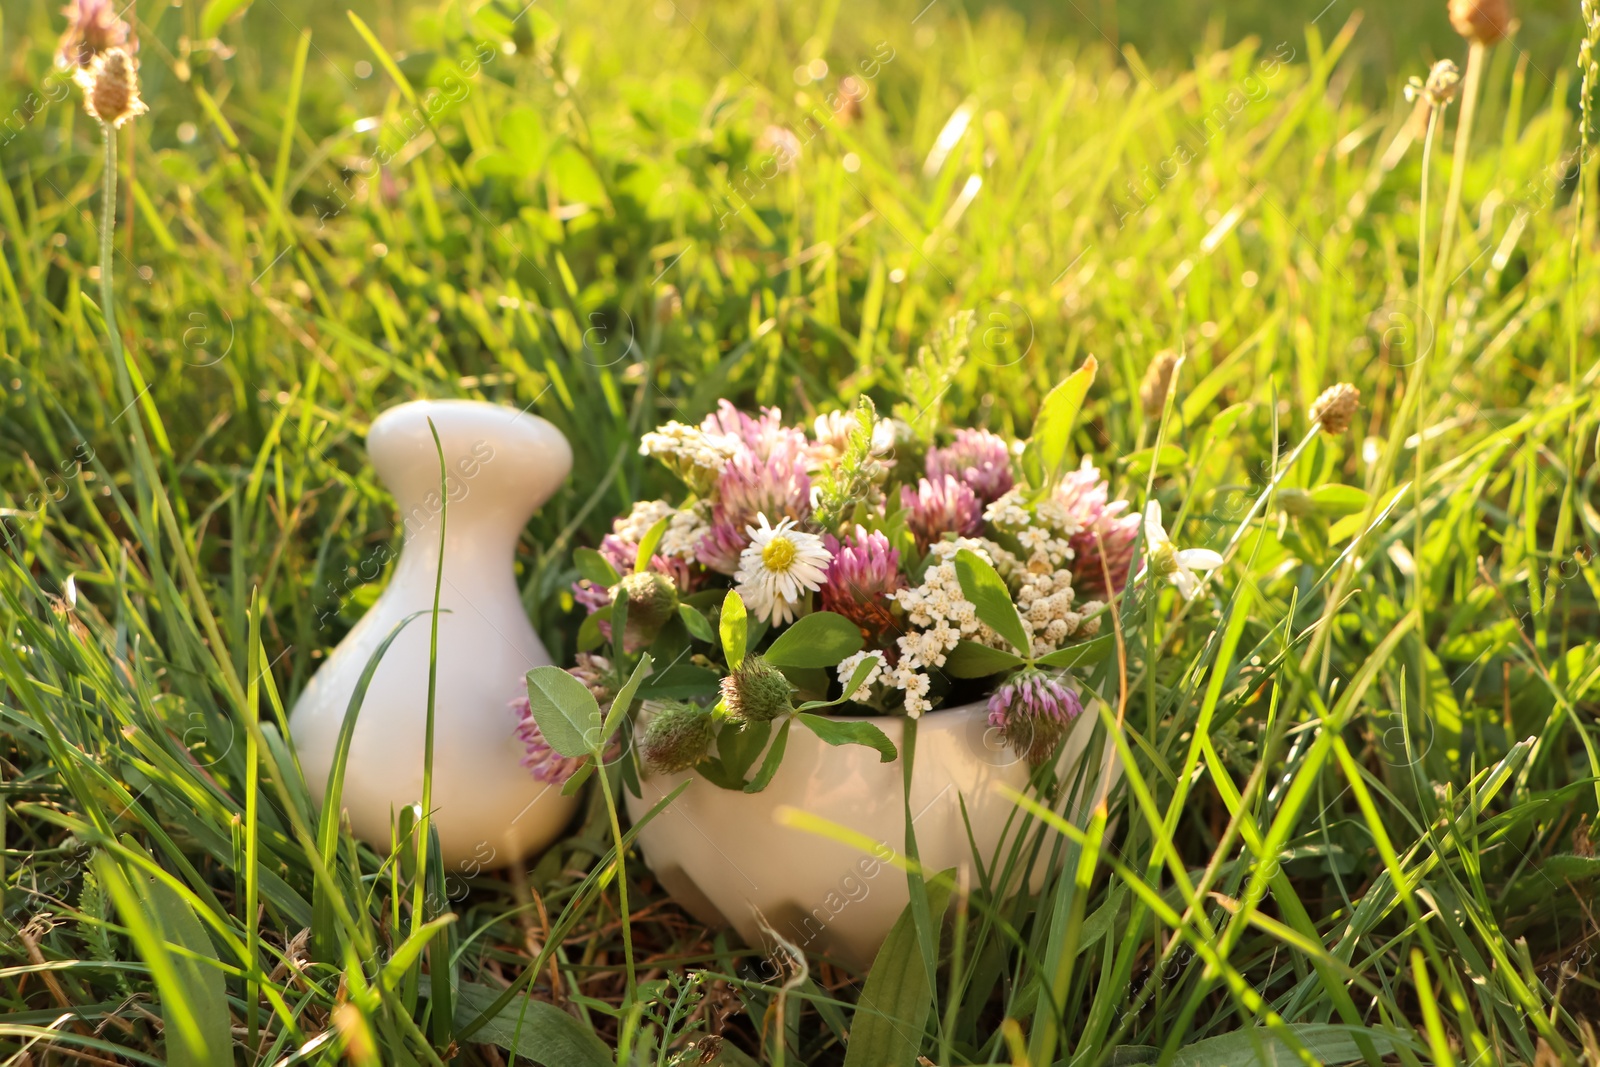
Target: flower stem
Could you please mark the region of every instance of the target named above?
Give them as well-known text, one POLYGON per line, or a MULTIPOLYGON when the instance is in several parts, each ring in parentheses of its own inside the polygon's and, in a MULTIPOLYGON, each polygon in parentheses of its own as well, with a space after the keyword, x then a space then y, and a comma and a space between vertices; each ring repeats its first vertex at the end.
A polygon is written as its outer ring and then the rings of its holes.
MULTIPOLYGON (((1438 331, 1431 325, 1441 318, 1450 280, 1450 266, 1478 96, 1487 55, 1487 45, 1475 38, 1470 45, 1454 144, 1450 181, 1443 215, 1433 281, 1434 293, 1430 295, 1422 274, 1426 268, 1425 249, 1419 242, 1418 302, 1426 315, 1424 328, 1436 338, 1438 331)), ((1418 394, 1415 407, 1414 494, 1413 558, 1416 571, 1413 584, 1416 591, 1419 634, 1426 635, 1422 566, 1424 531, 1427 355, 1421 351, 1414 385, 1418 394)), ((1437 109, 1431 117, 1424 156, 1420 227, 1424 235, 1427 223, 1427 200, 1429 167, 1437 109)), ((1421 701, 1427 702, 1427 664, 1425 655, 1418 666, 1421 701)))
POLYGON ((127 381, 127 372, 115 319, 112 278, 117 170, 116 133, 111 126, 103 124, 104 144, 100 238, 100 282, 101 310, 108 332, 118 384, 119 393, 126 402, 131 386, 127 381))
MULTIPOLYGON (((1595 77, 1600 76, 1600 63, 1596 57, 1596 46, 1600 44, 1600 6, 1593 0, 1583 0, 1581 7, 1585 31, 1579 54, 1581 75, 1579 117, 1579 146, 1577 160, 1577 184, 1574 196, 1574 220, 1569 251, 1570 296, 1567 302, 1568 366, 1568 386, 1575 393, 1583 388, 1580 378, 1580 315, 1571 298, 1581 293, 1578 281, 1584 238, 1584 223, 1590 180, 1590 137, 1594 114, 1595 77)), ((1579 479, 1568 477, 1561 512, 1551 547, 1552 556, 1565 556, 1572 517, 1579 510, 1579 479)), ((1579 471, 1584 435, 1580 433, 1578 408, 1574 407, 1568 418, 1568 471, 1579 471)))
MULTIPOLYGON (((1320 660, 1319 678, 1325 683, 1331 667, 1333 619, 1360 566, 1357 547, 1371 528, 1387 491, 1405 430, 1414 413, 1417 436, 1414 472, 1414 558, 1420 554, 1422 513, 1424 495, 1422 490, 1424 409, 1420 401, 1434 332, 1422 305, 1426 299, 1428 190, 1430 183, 1432 152, 1438 121, 1439 108, 1431 105, 1423 152, 1419 212, 1418 272, 1414 310, 1422 319, 1415 324, 1415 357, 1400 403, 1394 406, 1394 414, 1381 459, 1372 467, 1367 486, 1369 499, 1362 521, 1362 529, 1342 555, 1343 560, 1302 661, 1302 669, 1310 673, 1320 660)), ((1421 604, 1420 573, 1416 576, 1417 602, 1421 604)), ((1301 684, 1297 682, 1290 703, 1299 699, 1301 684)), ((1422 693, 1426 693, 1426 676, 1419 672, 1422 693)))
MULTIPOLYGON (((108 336, 119 401, 130 408, 137 398, 133 396, 132 385, 116 321, 113 278, 114 233, 116 221, 117 163, 116 130, 108 124, 102 124, 104 143, 101 208, 99 277, 101 312, 108 336)), ((142 422, 136 417, 131 421, 136 435, 142 434, 142 422)))
POLYGON ((616 850, 616 867, 620 916, 625 959, 626 981, 625 1008, 633 1003, 636 995, 636 978, 626 875, 624 838, 620 826, 618 811, 609 775, 603 767, 597 775, 606 805, 616 850))
POLYGON ((1442 224, 1439 251, 1434 271, 1437 294, 1426 306, 1431 317, 1436 314, 1435 308, 1442 305, 1446 290, 1448 274, 1456 229, 1456 217, 1459 210, 1477 102, 1488 49, 1482 42, 1474 40, 1470 47, 1463 83, 1453 154, 1451 176, 1442 224))
MULTIPOLYGON (((1432 157, 1441 106, 1435 105, 1430 108, 1427 130, 1423 150, 1421 183, 1420 187, 1417 285, 1417 305, 1420 312, 1426 314, 1428 295, 1427 242, 1428 208, 1432 157)), ((1422 363, 1422 354, 1419 349, 1417 364, 1422 363)))
MULTIPOLYGON (((1419 348, 1406 401, 1414 412, 1416 440, 1413 455, 1413 510, 1412 585, 1417 616, 1417 630, 1426 646, 1425 599, 1423 567, 1425 488, 1425 447, 1428 411, 1426 399, 1430 353, 1419 348)), ((1458 128, 1455 159, 1445 216, 1442 223, 1438 268, 1434 273, 1442 277, 1447 268, 1453 225, 1454 204, 1459 204, 1461 175, 1465 164, 1465 151, 1475 87, 1472 83, 1481 67, 1480 44, 1473 42, 1467 78, 1469 85, 1458 128)), ((1437 337, 1428 300, 1426 241, 1432 152, 1441 108, 1436 106, 1431 112, 1423 156, 1419 216, 1417 303, 1425 317, 1421 328, 1430 336, 1437 337)), ((1418 658, 1419 707, 1426 709, 1429 690, 1427 654, 1425 648, 1418 658)), ((1390 435, 1391 446, 1398 438, 1398 432, 1406 420, 1397 418, 1396 431, 1390 435)))
POLYGON ((111 422, 128 415, 138 461, 129 465, 134 482, 135 499, 143 524, 153 529, 150 512, 153 492, 147 494, 146 487, 155 484, 157 477, 139 413, 133 410, 142 394, 135 394, 127 357, 124 351, 116 318, 114 291, 114 252, 118 182, 116 129, 112 125, 101 123, 104 143, 99 249, 100 308, 108 339, 118 401, 122 410, 111 422))

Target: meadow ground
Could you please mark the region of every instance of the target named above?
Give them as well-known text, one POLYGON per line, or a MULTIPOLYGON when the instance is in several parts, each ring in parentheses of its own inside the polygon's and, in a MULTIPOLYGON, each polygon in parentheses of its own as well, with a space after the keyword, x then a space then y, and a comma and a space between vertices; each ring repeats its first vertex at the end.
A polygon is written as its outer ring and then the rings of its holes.
MULTIPOLYGON (((109 341, 101 282, 102 138, 50 58, 62 22, 52 3, 0 6, 0 525, 0 1057, 22 1063, 606 1063, 702 1063, 1039 1064, 1323 1062, 1600 1064, 1600 622, 1596 207, 1577 2, 1531 9, 1522 38, 1489 47, 1437 123, 1400 91, 1439 54, 1467 61, 1438 4, 1420 5, 1428 46, 1337 6, 1224 48, 1173 33, 1152 62, 1095 34, 950 5, 453 2, 324 10, 274 1, 136 4, 147 114, 121 131, 112 263, 122 361, 109 341), (324 837, 283 735, 284 709, 382 586, 394 516, 361 450, 366 425, 391 402, 459 395, 530 407, 572 438, 575 476, 527 530, 518 552, 525 600, 558 663, 573 652, 572 554, 665 477, 636 452, 641 431, 731 398, 810 415, 869 396, 915 423, 1026 434, 1043 393, 1092 353, 1102 369, 1074 441, 1137 507, 1160 498, 1182 543, 1234 549, 1205 597, 1123 604, 1130 663, 1095 683, 1122 710, 1130 771, 1105 839, 1037 830, 1066 860, 1039 896, 999 902, 975 885, 950 927, 899 943, 872 974, 887 1013, 857 1006, 865 976, 816 958, 777 983, 737 941, 689 921, 632 853, 621 868, 599 803, 535 864, 438 883, 458 918, 426 948, 410 937, 413 863, 387 864, 346 836, 324 837), (1312 399, 1344 380, 1364 398, 1348 434, 1309 436, 1312 399), (1159 351, 1184 355, 1168 411, 1145 412, 1140 382, 1159 351), (625 967, 617 878, 627 880, 635 974, 625 967), (430 993, 449 974, 452 1011, 430 993)), ((1128 24, 1150 34, 1159 9, 1133 4, 1128 24)))

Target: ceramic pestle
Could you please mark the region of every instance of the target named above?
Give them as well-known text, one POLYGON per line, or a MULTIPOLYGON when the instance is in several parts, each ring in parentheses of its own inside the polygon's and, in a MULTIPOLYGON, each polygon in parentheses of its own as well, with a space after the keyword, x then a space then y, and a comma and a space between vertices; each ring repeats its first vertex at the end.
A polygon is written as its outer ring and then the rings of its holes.
POLYGON ((514 547, 527 520, 560 486, 571 469, 572 449, 561 433, 545 420, 497 405, 461 399, 408 402, 384 412, 371 425, 366 444, 376 472, 395 497, 404 544, 387 587, 314 676, 295 704, 290 725, 302 768, 315 796, 324 796, 345 711, 369 658, 398 623, 419 611, 385 653, 369 686, 354 729, 342 800, 356 835, 383 853, 389 850, 397 813, 422 799, 429 668, 430 617, 443 532, 443 579, 440 591, 432 802, 447 871, 467 874, 505 864, 549 844, 567 824, 577 802, 535 778, 519 763, 522 750, 509 702, 525 691, 525 672, 551 662, 525 611, 513 571, 514 547), (437 428, 444 459, 443 493, 439 458, 428 420, 437 428))

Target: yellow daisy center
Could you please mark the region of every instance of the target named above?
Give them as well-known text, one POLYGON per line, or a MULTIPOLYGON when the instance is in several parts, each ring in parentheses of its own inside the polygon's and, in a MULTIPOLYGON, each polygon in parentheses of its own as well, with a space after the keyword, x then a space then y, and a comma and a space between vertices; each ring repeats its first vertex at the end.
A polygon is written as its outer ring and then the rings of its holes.
POLYGON ((778 537, 771 540, 762 550, 761 556, 763 564, 768 570, 780 572, 787 571, 796 559, 797 550, 793 542, 786 538, 778 537))

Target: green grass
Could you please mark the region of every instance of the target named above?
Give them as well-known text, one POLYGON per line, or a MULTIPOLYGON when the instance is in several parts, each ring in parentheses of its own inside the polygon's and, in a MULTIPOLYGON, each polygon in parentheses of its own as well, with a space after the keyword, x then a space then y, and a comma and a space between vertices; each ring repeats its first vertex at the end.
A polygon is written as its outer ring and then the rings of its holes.
POLYGON ((139 3, 148 114, 124 131, 114 270, 128 380, 111 354, 98 291, 101 138, 49 67, 55 5, 5 5, 0 122, 0 512, 6 551, 0 566, 0 1054, 9 1063, 292 1062, 566 1064, 706 1062, 683 1042, 721 1036, 716 1063, 840 1063, 847 1032, 941 1064, 1347 1062, 1600 1063, 1600 754, 1595 173, 1570 169, 1580 142, 1574 10, 1530 13, 1555 61, 1501 44, 1489 54, 1457 213, 1446 218, 1458 104, 1440 122, 1426 201, 1429 260, 1450 231, 1450 258, 1418 280, 1423 144, 1399 89, 1428 49, 1363 50, 1372 28, 1338 20, 1156 67, 1017 16, 824 4, 538 4, 386 4, 361 11, 378 51, 338 11, 258 2, 211 43, 201 19, 227 5, 139 3), (1038 898, 996 901, 977 886, 943 929, 908 920, 871 982, 925 1025, 908 1036, 858 1003, 864 977, 819 959, 782 989, 753 952, 685 917, 632 853, 617 884, 612 827, 597 793, 569 837, 523 869, 476 875, 379 857, 344 836, 325 851, 284 730, 284 710, 377 591, 395 528, 360 444, 375 413, 410 396, 470 396, 532 407, 572 438, 574 479, 529 527, 518 556, 526 603, 558 661, 573 650, 572 552, 666 478, 635 453, 642 427, 703 414, 721 396, 809 413, 870 396, 936 430, 975 423, 1025 435, 1042 394, 1092 352, 1102 367, 1076 440, 1138 505, 1152 484, 1179 543, 1238 547, 1204 599, 1126 604, 1127 666, 1096 679, 1122 718, 1129 784, 1086 831, 1039 810, 1032 834, 1064 862, 1038 898), (1315 396, 1344 379, 1364 394, 1352 432, 1317 438, 1288 466, 1315 396), (1165 347, 1187 356, 1165 423, 1146 418, 1137 393, 1146 365, 1165 347), (408 939, 425 889, 455 909, 442 955, 408 939), (978 312, 973 348, 959 361, 920 351, 963 308, 978 312), (870 90, 858 114, 829 116, 825 96, 850 71, 870 90), (771 174, 768 127, 800 131, 798 164, 771 174), (535 996, 461 1038, 500 990, 517 981, 535 996), (432 1014, 431 980, 459 980, 454 1017, 432 1014), (634 973, 624 967, 620 900, 631 908, 634 973), (971 120, 946 154, 933 149, 955 114, 971 120), (802 88, 795 69, 819 58, 829 73, 802 88), (376 181, 362 177, 379 147, 392 159, 376 181))

